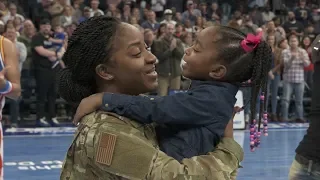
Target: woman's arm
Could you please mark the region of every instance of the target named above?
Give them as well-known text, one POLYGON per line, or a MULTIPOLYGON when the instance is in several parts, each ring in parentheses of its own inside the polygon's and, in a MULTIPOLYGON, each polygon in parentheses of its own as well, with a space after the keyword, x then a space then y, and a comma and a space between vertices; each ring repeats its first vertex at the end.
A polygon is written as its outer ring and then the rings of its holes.
POLYGON ((175 180, 180 179, 184 180, 192 178, 199 179, 222 179, 227 180, 231 179, 231 174, 239 167, 239 163, 243 160, 243 151, 239 144, 234 141, 233 138, 223 138, 219 145, 215 148, 214 152, 210 152, 206 155, 198 156, 188 159, 184 159, 180 164, 179 162, 158 149, 146 139, 142 136, 133 128, 115 128, 120 125, 113 125, 110 123, 106 123, 101 125, 94 137, 87 135, 95 141, 87 139, 86 144, 93 147, 87 147, 89 153, 87 157, 92 157, 96 171, 103 171, 100 173, 102 179, 106 178, 111 173, 124 178, 131 179, 164 180, 175 180), (113 151, 107 151, 109 154, 103 154, 103 147, 112 137, 114 143, 108 143, 113 145, 108 147, 108 150, 113 149, 113 151))

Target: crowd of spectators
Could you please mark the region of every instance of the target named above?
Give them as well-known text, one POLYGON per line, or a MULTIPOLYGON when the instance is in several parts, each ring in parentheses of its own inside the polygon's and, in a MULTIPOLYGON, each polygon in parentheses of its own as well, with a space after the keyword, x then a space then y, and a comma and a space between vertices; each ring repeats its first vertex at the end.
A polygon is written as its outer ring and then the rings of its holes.
MULTIPOLYGON (((57 117, 68 116, 68 108, 58 97, 55 84, 55 74, 59 68, 64 68, 64 64, 61 58, 67 46, 67 42, 77 25, 91 17, 103 15, 116 17, 139 28, 144 35, 146 43, 159 60, 157 71, 159 75, 159 87, 156 94, 163 96, 170 94, 170 90, 176 90, 187 89, 189 81, 181 76, 180 63, 186 48, 190 47, 200 31, 208 26, 219 25, 226 25, 240 30, 244 33, 250 33, 254 34, 262 32, 264 38, 270 45, 273 51, 274 67, 269 73, 270 81, 269 85, 270 103, 268 110, 272 121, 290 121, 290 102, 293 91, 296 109, 295 122, 305 122, 303 97, 307 97, 311 94, 309 90, 312 84, 313 65, 310 60, 310 45, 312 41, 320 31, 320 0, 167 0, 17 0, 0 0, 0 33, 15 43, 18 50, 20 65, 23 93, 22 99, 18 101, 9 101, 7 106, 10 123, 5 123, 14 127, 23 124, 23 120, 34 112, 37 126, 58 126, 60 122, 57 117), (295 62, 305 62, 303 63, 285 63, 291 58, 295 58, 295 62), (283 89, 281 95, 279 89, 283 89)), ((250 88, 243 88, 245 102, 250 98, 250 88)), ((248 118, 250 108, 246 108, 245 114, 248 118)))

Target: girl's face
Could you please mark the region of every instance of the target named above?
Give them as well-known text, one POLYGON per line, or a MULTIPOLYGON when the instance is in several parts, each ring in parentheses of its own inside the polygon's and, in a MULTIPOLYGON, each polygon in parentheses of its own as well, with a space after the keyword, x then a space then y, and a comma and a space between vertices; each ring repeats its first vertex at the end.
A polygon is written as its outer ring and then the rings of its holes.
POLYGON ((215 37, 215 27, 208 27, 200 32, 197 37, 193 45, 185 50, 185 54, 183 58, 183 62, 182 66, 183 70, 183 76, 192 79, 204 80, 217 79, 221 79, 226 72, 226 68, 219 63, 219 62, 215 60, 217 56, 217 52, 215 51, 215 47, 213 41, 215 37))
POLYGON ((307 47, 308 46, 310 46, 311 42, 310 38, 309 37, 305 37, 303 40, 303 44, 307 47))

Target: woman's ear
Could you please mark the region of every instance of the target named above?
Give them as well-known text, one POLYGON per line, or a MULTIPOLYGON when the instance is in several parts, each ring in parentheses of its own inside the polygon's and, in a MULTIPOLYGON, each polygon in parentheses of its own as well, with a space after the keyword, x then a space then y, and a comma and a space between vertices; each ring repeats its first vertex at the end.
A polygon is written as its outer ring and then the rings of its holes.
POLYGON ((95 69, 97 75, 101 78, 105 80, 109 81, 114 79, 114 75, 110 72, 108 66, 104 64, 99 64, 101 65, 98 65, 95 69))

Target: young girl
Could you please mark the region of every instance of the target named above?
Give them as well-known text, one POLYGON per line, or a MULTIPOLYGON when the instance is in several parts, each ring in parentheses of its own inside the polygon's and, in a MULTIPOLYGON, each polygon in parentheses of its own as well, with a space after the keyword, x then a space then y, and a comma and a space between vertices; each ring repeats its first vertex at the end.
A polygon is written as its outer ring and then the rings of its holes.
POLYGON ((269 77, 268 90, 272 89, 271 90, 271 116, 270 120, 275 122, 278 121, 277 114, 277 105, 278 99, 277 101, 279 85, 280 81, 280 72, 281 71, 273 69, 276 67, 280 64, 281 56, 281 50, 277 45, 277 40, 275 34, 271 34, 266 37, 267 44, 268 43, 269 44, 272 50, 272 68, 274 68, 269 71, 269 77))
MULTIPOLYGON (((199 33, 194 45, 186 50, 184 58, 183 71, 183 76, 192 79, 191 87, 187 93, 180 93, 170 96, 160 97, 134 96, 115 94, 99 94, 83 99, 79 106, 74 120, 77 121, 84 115, 94 111, 102 106, 104 111, 113 112, 146 124, 154 122, 158 123, 157 132, 160 148, 169 155, 180 161, 184 158, 189 158, 198 155, 203 155, 210 151, 219 143, 228 122, 231 117, 236 100, 235 96, 239 88, 240 83, 250 80, 252 87, 252 103, 256 102, 260 89, 266 93, 267 85, 268 73, 271 67, 271 50, 268 44, 261 40, 261 36, 248 35, 247 37, 241 32, 232 28, 223 26, 214 26, 205 29, 199 33)), ((250 135, 251 140, 250 144, 252 151, 260 142, 260 127, 256 133, 254 116, 251 116, 250 135)), ((265 103, 261 103, 260 114, 259 121, 263 113, 265 119, 267 114, 262 112, 264 108, 265 103)), ((252 115, 256 114, 254 108, 252 108, 252 115)), ((267 131, 265 127, 264 131, 267 136, 267 131)), ((265 97, 261 95, 262 101, 265 97)), ((266 119, 264 124, 266 127, 266 119)))

